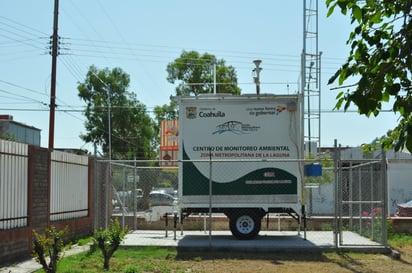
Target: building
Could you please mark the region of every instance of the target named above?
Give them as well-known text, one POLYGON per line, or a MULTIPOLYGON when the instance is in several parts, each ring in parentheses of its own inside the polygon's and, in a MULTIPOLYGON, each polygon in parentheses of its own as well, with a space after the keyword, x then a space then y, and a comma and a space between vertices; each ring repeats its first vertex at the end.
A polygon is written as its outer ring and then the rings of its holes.
POLYGON ((39 129, 13 120, 13 116, 9 115, 0 115, 0 138, 5 138, 5 135, 8 135, 11 140, 18 142, 20 142, 37 146, 40 146, 41 141, 40 134, 41 130, 39 129))
MULTIPOLYGON (((386 179, 387 183, 388 212, 393 216, 396 212, 397 204, 405 203, 412 200, 412 167, 412 155, 406 151, 395 152, 394 150, 387 150, 385 156, 387 164, 387 175, 386 179)), ((316 187, 308 188, 308 193, 311 197, 311 203, 308 210, 314 215, 334 215, 334 183, 326 183, 316 187)), ((361 147, 345 147, 340 149, 340 159, 348 161, 352 160, 355 162, 361 160, 380 160, 383 151, 379 150, 368 152, 364 152, 361 147)), ((332 159, 335 148, 330 147, 328 148, 321 148, 322 153, 329 154, 332 159)), ((370 182, 372 187, 375 182, 372 178, 370 182)), ((362 189, 361 190, 367 192, 370 188, 362 189)))
POLYGON ((160 135, 160 158, 159 156, 160 162, 160 166, 165 167, 176 167, 177 165, 178 141, 178 120, 164 120, 161 122, 160 135))

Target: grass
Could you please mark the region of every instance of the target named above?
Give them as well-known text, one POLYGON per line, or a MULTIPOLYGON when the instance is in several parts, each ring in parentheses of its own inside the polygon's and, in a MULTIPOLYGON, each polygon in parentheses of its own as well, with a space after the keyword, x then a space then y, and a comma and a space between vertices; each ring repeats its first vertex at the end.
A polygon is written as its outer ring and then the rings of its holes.
POLYGON ((94 241, 93 237, 88 237, 84 238, 80 238, 77 242, 78 245, 81 246, 91 243, 93 243, 93 239, 94 241))
POLYGON ((386 255, 343 252, 315 253, 247 253, 214 251, 210 252, 179 252, 173 248, 152 247, 120 247, 111 260, 111 270, 103 271, 103 261, 100 252, 84 253, 64 258, 58 265, 58 272, 78 273, 82 272, 109 272, 141 273, 152 272, 160 273, 231 272, 280 272, 287 273, 298 272, 302 273, 309 272, 325 273, 336 272, 348 273, 359 272, 409 272, 412 264, 404 261, 395 260, 386 255))
POLYGON ((388 244, 392 247, 397 248, 401 248, 405 246, 412 246, 412 235, 402 234, 389 234, 388 239, 388 244))
MULTIPOLYGON (((115 253, 110 263, 111 269, 105 272, 146 273, 148 272, 167 273, 224 272, 281 272, 285 273, 298 272, 316 272, 321 273, 340 272, 344 273, 363 272, 409 272, 412 267, 412 235, 389 234, 388 241, 391 246, 400 250, 402 254, 401 260, 396 260, 387 255, 344 252, 310 253, 244 253, 223 251, 201 252, 179 252, 174 248, 168 248, 152 246, 148 247, 120 247, 115 253)), ((76 255, 66 257, 58 263, 58 272, 78 273, 83 272, 103 272, 103 258, 99 249, 94 252, 86 252, 76 255)), ((91 239, 86 239, 83 243, 89 243, 91 239)))
MULTIPOLYGON (((173 263, 169 263, 174 260, 177 254, 176 250, 164 248, 152 247, 122 247, 117 250, 112 258, 110 270, 104 272, 126 272, 130 273, 145 272, 181 272, 179 264, 173 263)), ((67 257, 60 261, 58 268, 58 272, 78 273, 83 272, 103 272, 103 259, 100 250, 97 250, 93 252, 87 252, 67 257)))

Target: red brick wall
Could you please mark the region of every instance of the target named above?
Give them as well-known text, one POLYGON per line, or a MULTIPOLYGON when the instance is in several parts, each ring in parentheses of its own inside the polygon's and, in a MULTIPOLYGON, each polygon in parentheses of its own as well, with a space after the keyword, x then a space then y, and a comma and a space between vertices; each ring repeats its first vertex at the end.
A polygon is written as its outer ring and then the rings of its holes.
POLYGON ((50 153, 48 149, 41 148, 29 145, 28 180, 28 227, 20 228, 9 230, 0 230, 0 264, 10 263, 22 259, 31 257, 33 234, 33 230, 42 233, 50 224, 56 226, 57 229, 62 229, 68 226, 69 232, 65 239, 69 240, 90 235, 93 231, 93 187, 93 160, 89 159, 89 209, 87 217, 55 222, 50 223, 49 217, 50 205, 49 199, 50 193, 50 153))

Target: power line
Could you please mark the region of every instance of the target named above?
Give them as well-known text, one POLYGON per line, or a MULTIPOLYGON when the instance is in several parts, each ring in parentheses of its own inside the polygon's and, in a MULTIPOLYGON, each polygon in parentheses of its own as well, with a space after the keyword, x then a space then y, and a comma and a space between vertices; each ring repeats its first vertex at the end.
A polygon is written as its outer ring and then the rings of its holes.
POLYGON ((18 97, 19 99, 23 98, 28 100, 31 101, 38 103, 42 105, 48 105, 43 102, 29 97, 27 97, 22 95, 18 95, 10 91, 4 90, 5 89, 0 89, 0 93, 1 92, 14 96, 18 97))
MULTIPOLYGON (((119 60, 124 60, 142 62, 148 62, 165 63, 165 67, 168 63, 173 62, 183 64, 188 64, 191 60, 182 58, 178 57, 173 60, 170 56, 164 55, 161 52, 150 49, 142 49, 115 47, 105 45, 103 46, 97 46, 97 48, 90 46, 85 46, 82 48, 76 47, 75 43, 72 45, 70 55, 79 57, 100 58, 119 60), (153 52, 156 54, 148 54, 142 52, 153 52), (134 50, 132 55, 129 51, 124 50, 134 50), (180 58, 183 61, 175 61, 180 58), (104 49, 110 49, 108 51, 104 49)), ((277 58, 272 58, 270 62, 265 62, 265 71, 282 72, 291 72, 297 74, 300 72, 300 63, 297 59, 277 58)), ((245 70, 251 70, 250 62, 251 56, 240 56, 228 55, 221 58, 226 61, 226 65, 235 67, 236 71, 245 70), (229 63, 228 58, 235 58, 237 59, 229 63), (247 59, 247 61, 242 61, 241 59, 247 59)), ((324 64, 322 74, 328 75, 333 73, 338 70, 339 66, 336 66, 336 61, 324 64)), ((203 64, 189 63, 192 65, 205 65, 203 64)), ((253 55, 261 55, 260 53, 256 53, 253 55)))
POLYGON ((8 81, 2 80, 0 78, 0 82, 1 82, 14 87, 18 87, 19 88, 33 93, 38 94, 45 96, 45 94, 39 91, 29 88, 13 83, 12 83, 8 81))
POLYGON ((7 18, 3 16, 0 16, 0 36, 7 40, 0 43, 1 47, 5 48, 9 47, 11 49, 15 49, 16 46, 23 45, 38 49, 44 50, 44 46, 40 43, 45 35, 47 38, 47 34, 37 30, 29 26, 24 25, 14 20, 7 18), (41 36, 33 34, 33 32, 38 32, 41 36))
POLYGON ((26 31, 20 30, 29 34, 32 34, 32 30, 33 31, 37 32, 42 35, 46 35, 47 36, 48 34, 44 32, 27 25, 21 23, 14 20, 0 15, 0 18, 9 22, 11 22, 16 25, 27 29, 31 31, 26 31))
MULTIPOLYGON (((55 112, 76 113, 82 113, 86 111, 86 106, 76 106, 64 105, 69 108, 58 107, 55 112), (80 108, 81 109, 76 109, 76 108, 80 108)), ((358 114, 358 111, 354 109, 350 109, 345 111, 343 110, 324 109, 320 109, 321 114, 322 113, 329 114, 345 114, 347 113, 358 114)), ((21 108, 1 108, 1 110, 18 111, 38 111, 43 112, 50 111, 47 109, 39 109, 31 108, 33 109, 21 108)), ((111 106, 111 108, 116 109, 132 109, 135 107, 129 106, 111 106)), ((396 113, 391 109, 381 109, 383 110, 379 110, 379 112, 384 113, 396 113)), ((100 111, 108 109, 107 108, 107 106, 101 106, 97 107, 93 107, 96 109, 100 109, 100 111)), ((146 107, 146 113, 152 113, 155 111, 153 110, 147 110, 155 107, 146 107)), ((79 120, 84 122, 85 120, 83 119, 79 119, 78 117, 72 116, 79 120)))
POLYGON ((80 82, 83 76, 81 74, 78 69, 69 59, 65 58, 60 58, 60 59, 65 67, 66 67, 70 74, 79 82, 80 82))

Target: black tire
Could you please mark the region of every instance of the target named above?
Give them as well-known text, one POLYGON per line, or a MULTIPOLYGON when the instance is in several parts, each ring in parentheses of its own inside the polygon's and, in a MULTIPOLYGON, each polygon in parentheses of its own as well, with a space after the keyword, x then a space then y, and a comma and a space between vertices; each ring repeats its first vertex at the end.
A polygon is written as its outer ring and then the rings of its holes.
POLYGON ((229 226, 232 233, 237 239, 244 240, 248 240, 252 239, 256 237, 260 231, 261 227, 261 217, 252 211, 243 211, 245 212, 240 212, 230 216, 229 226))

